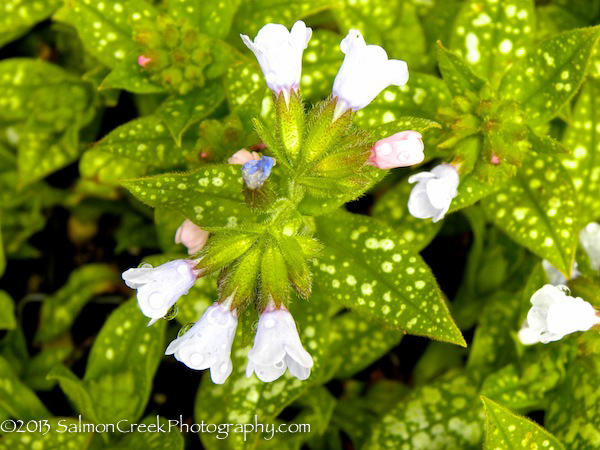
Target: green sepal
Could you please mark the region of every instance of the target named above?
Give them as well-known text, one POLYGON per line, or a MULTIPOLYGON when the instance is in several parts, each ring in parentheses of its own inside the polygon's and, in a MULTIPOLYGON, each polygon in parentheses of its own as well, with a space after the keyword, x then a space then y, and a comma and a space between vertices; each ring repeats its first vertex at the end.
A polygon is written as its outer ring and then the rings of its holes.
POLYGON ((545 135, 538 135, 528 127, 528 141, 531 146, 531 150, 537 153, 556 154, 568 154, 572 152, 568 149, 555 139, 549 136, 545 135))
POLYGON ((261 277, 261 283, 260 288, 261 292, 259 310, 263 310, 266 306, 269 300, 273 300, 278 307, 282 304, 286 305, 289 297, 289 286, 286 262, 275 240, 270 240, 267 245, 263 253, 260 265, 261 277))
POLYGON ((255 211, 263 211, 269 209, 277 197, 272 187, 272 183, 267 180, 264 185, 257 189, 249 189, 245 184, 242 193, 243 193, 246 205, 249 208, 255 211))
POLYGON ((247 305, 249 301, 254 299, 257 282, 257 277, 259 273, 261 258, 263 251, 263 245, 255 245, 238 258, 236 265, 227 271, 227 275, 219 280, 219 301, 223 301, 233 295, 231 309, 236 308, 243 309, 247 305))
POLYGON ((293 90, 290 93, 289 102, 286 102, 285 95, 281 92, 278 97, 274 97, 276 120, 276 134, 280 141, 282 148, 286 154, 288 161, 295 161, 301 149, 304 136, 305 117, 304 108, 301 96, 293 90))
POLYGON ((203 276, 209 275, 218 271, 230 264, 249 250, 254 244, 259 237, 256 235, 225 233, 217 233, 211 237, 201 253, 202 258, 196 266, 196 269, 202 270, 203 276))
POLYGON ((310 295, 312 286, 312 278, 308 263, 303 253, 302 248, 295 237, 281 236, 277 236, 278 245, 283 255, 287 265, 288 278, 296 292, 302 297, 307 299, 310 295))
POLYGON ((260 138, 275 158, 278 163, 284 163, 282 164, 290 168, 290 164, 283 150, 277 143, 276 139, 272 132, 257 118, 253 118, 252 122, 257 133, 260 138))

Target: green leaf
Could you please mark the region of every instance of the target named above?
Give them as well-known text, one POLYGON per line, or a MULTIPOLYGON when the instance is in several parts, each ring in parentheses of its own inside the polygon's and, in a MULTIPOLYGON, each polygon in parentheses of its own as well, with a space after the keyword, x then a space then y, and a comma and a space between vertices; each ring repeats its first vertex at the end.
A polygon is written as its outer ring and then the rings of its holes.
POLYGON ((51 390, 54 386, 56 381, 47 379, 48 375, 54 367, 69 357, 73 352, 73 345, 69 343, 61 343, 43 349, 28 361, 21 375, 22 380, 33 389, 38 390, 51 390))
MULTIPOLYGON (((171 450, 183 450, 184 446, 184 442, 183 437, 177 428, 171 429, 168 420, 162 417, 154 416, 149 416, 140 421, 140 426, 137 427, 135 432, 124 435, 122 439, 111 445, 111 449, 116 450, 120 449, 125 450, 137 449, 158 450, 168 449, 171 450), (166 431, 157 431, 161 429, 166 431)), ((128 429, 126 424, 124 429, 128 429)))
POLYGON ((502 81, 499 90, 500 94, 506 99, 516 100, 524 111, 529 114, 528 125, 532 126, 544 122, 555 116, 558 112, 577 92, 585 76, 591 52, 598 38, 600 32, 598 28, 585 28, 566 32, 544 41, 508 71, 502 81))
POLYGON ((484 445, 484 450, 489 450, 501 448, 506 450, 515 449, 539 449, 544 448, 560 450, 565 448, 556 438, 537 424, 532 421, 514 414, 509 410, 505 408, 485 397, 480 397, 485 407, 486 417, 486 437, 484 445))
POLYGON ((200 2, 193 0, 171 0, 167 2, 168 10, 168 14, 172 17, 185 19, 198 27, 203 33, 213 37, 222 38, 226 37, 229 32, 238 7, 242 0, 207 0, 200 2))
POLYGON ((332 318, 329 349, 332 367, 339 364, 335 372, 335 378, 349 378, 367 367, 387 353, 394 347, 398 345, 402 337, 402 331, 385 328, 379 323, 362 317, 358 312, 351 311, 332 318))
POLYGON ((339 48, 340 43, 343 37, 336 33, 324 30, 314 30, 311 38, 306 49, 303 54, 303 59, 301 83, 301 91, 304 98, 311 99, 318 99, 327 97, 331 92, 335 78, 343 61, 344 55, 339 48))
POLYGON ((497 80, 503 74, 507 67, 522 59, 526 52, 533 37, 535 16, 533 0, 514 0, 509 3, 489 0, 468 0, 463 3, 462 8, 455 20, 449 48, 465 59, 479 75, 487 79, 497 80))
POLYGON ((83 431, 79 425, 85 425, 85 422, 80 423, 77 419, 57 417, 48 419, 49 430, 44 426, 41 431, 37 431, 24 433, 5 433, 0 440, 0 449, 23 450, 39 449, 50 450, 63 450, 68 448, 85 450, 89 448, 91 442, 93 437, 93 431, 83 431))
POLYGON ((469 92, 478 93, 485 84, 485 81, 475 74, 469 66, 460 58, 445 48, 439 41, 436 49, 439 68, 443 78, 447 85, 450 91, 454 95, 461 95, 469 92))
POLYGON ((119 283, 120 278, 113 268, 103 264, 89 264, 77 269, 72 272, 66 284, 52 296, 44 301, 41 311, 40 326, 36 335, 35 341, 39 343, 53 339, 68 330, 78 314, 88 301, 98 294, 106 291, 119 283))
POLYGON ((570 274, 578 241, 579 223, 579 210, 573 185, 567 172, 556 159, 549 155, 530 155, 524 160, 523 167, 502 190, 486 198, 482 203, 489 218, 512 239, 548 261, 564 274, 570 274))
MULTIPOLYGON (((84 153, 79 163, 79 170, 81 175, 84 179, 93 180, 105 184, 115 186, 119 186, 122 180, 127 178, 138 177, 146 175, 149 171, 148 166, 143 163, 124 157, 120 157, 99 150, 91 149, 84 153)), ((158 144, 157 148, 161 145, 162 144, 158 144)), ((169 138, 172 142, 170 135, 169 138)))
POLYGON ((0 7, 0 47, 26 33, 28 29, 37 23, 42 21, 52 14, 55 9, 61 4, 61 0, 5 0, 0 7))
POLYGON ((274 123, 274 110, 271 91, 267 87, 264 77, 258 65, 251 61, 246 61, 235 64, 228 68, 225 74, 224 81, 225 92, 230 109, 234 111, 244 123, 247 129, 253 129, 252 120, 253 117, 259 117, 263 120, 269 118, 268 123, 270 125, 274 123))
POLYGON ((87 388, 83 382, 67 368, 62 365, 57 365, 48 375, 48 379, 57 381, 61 389, 70 401, 76 411, 84 418, 94 423, 100 423, 98 417, 95 404, 87 388))
POLYGON ((114 423, 121 419, 134 421, 141 417, 150 396, 153 378, 163 353, 165 321, 161 321, 151 327, 147 326, 148 319, 140 313, 136 299, 131 299, 115 310, 105 323, 97 337, 89 356, 84 379, 84 383, 93 401, 100 423, 114 423))
POLYGON ((436 223, 416 218, 409 214, 407 209, 408 199, 413 187, 406 178, 398 183, 378 199, 372 211, 372 216, 384 222, 395 229, 399 237, 403 239, 405 243, 415 250, 420 251, 430 243, 439 231, 442 225, 442 221, 436 223))
POLYGON ((530 129, 528 129, 528 139, 531 145, 531 150, 537 153, 554 154, 559 154, 570 153, 570 151, 566 148, 558 141, 551 136, 543 135, 539 135, 534 132, 530 129))
POLYGON ((215 277, 206 276, 197 279, 194 285, 190 290, 188 294, 183 297, 178 303, 178 311, 176 320, 183 325, 198 321, 202 316, 207 307, 218 299, 217 286, 217 281, 215 277))
POLYGON ((106 152, 118 157, 123 157, 141 163, 150 167, 155 167, 163 169, 170 169, 185 166, 187 161, 197 160, 195 153, 195 144, 197 137, 193 133, 189 133, 182 139, 180 148, 177 146, 162 119, 155 115, 151 115, 133 120, 118 127, 108 134, 93 147, 93 152, 106 152))
POLYGON ((152 94, 165 92, 165 88, 161 85, 151 80, 146 70, 138 64, 138 59, 140 51, 136 49, 129 52, 120 62, 114 64, 113 70, 103 79, 99 89, 103 90, 116 89, 123 89, 138 94, 152 94))
POLYGON ((472 205, 491 194, 497 191, 503 187, 503 183, 499 182, 492 184, 484 183, 480 181, 472 174, 469 174, 461 178, 458 188, 458 195, 452 201, 449 212, 453 212, 472 205))
POLYGON ((15 329, 17 325, 14 308, 14 303, 12 299, 8 293, 0 289, 0 330, 11 330, 15 329))
POLYGON ((182 140, 182 136, 189 127, 211 114, 224 98, 224 91, 220 80, 208 82, 201 88, 196 89, 185 95, 172 95, 162 104, 156 112, 156 115, 164 121, 170 131, 178 146, 181 146, 182 140))
POLYGON ((388 123, 393 122, 404 116, 419 117, 435 121, 440 107, 450 106, 452 96, 445 83, 440 78, 429 75, 411 72, 410 79, 406 85, 399 87, 392 86, 386 89, 366 108, 356 112, 355 121, 359 126, 369 129, 388 123))
POLYGON ((169 207, 179 211, 202 228, 208 230, 215 227, 237 226, 244 219, 250 217, 250 210, 243 205, 241 166, 224 164, 222 165, 209 165, 194 172, 186 174, 169 174, 146 178, 124 181, 123 185, 139 200, 153 207, 169 207))
POLYGON ((26 421, 46 418, 51 415, 32 390, 20 381, 10 362, 0 355, 0 408, 6 411, 10 417, 26 421))
POLYGON ((88 2, 84 0, 67 0, 65 4, 54 16, 55 20, 65 22, 75 27, 87 51, 108 67, 114 68, 129 55, 133 55, 137 47, 133 37, 135 27, 147 21, 153 21, 158 13, 151 4, 143 0, 106 0, 95 2, 88 2))
POLYGON ((393 408, 385 413, 378 423, 372 427, 372 433, 368 443, 363 447, 365 450, 398 449, 403 447, 413 449, 459 449, 464 450, 481 448, 481 441, 483 436, 482 409, 477 394, 478 377, 468 372, 460 372, 443 377, 434 383, 414 389, 393 408))
POLYGON ((325 246, 322 256, 314 266, 314 282, 320 290, 344 305, 371 316, 389 326, 406 332, 465 346, 462 335, 453 322, 434 277, 429 268, 417 253, 408 246, 403 238, 399 238, 393 228, 371 218, 339 211, 331 215, 316 218, 317 237, 325 246))
POLYGON ((579 202, 579 212, 582 226, 597 218, 600 207, 600 163, 600 130, 597 125, 600 120, 600 80, 589 79, 584 86, 579 96, 575 107, 573 120, 567 127, 564 133, 562 142, 564 146, 570 150, 573 155, 562 158, 562 163, 571 176, 579 202))

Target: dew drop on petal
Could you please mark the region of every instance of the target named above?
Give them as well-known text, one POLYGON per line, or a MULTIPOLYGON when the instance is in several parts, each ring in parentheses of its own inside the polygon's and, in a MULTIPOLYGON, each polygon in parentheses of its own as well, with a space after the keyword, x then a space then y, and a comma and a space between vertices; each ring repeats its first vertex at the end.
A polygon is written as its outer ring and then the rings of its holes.
POLYGON ((275 362, 275 366, 277 369, 281 369, 284 365, 284 361, 282 361, 284 360, 280 361, 276 363, 275 362))
POLYGON ((174 304, 167 312, 163 318, 166 320, 171 320, 175 318, 177 316, 178 310, 177 304, 174 304))
POLYGON ((191 365, 196 366, 197 366, 201 365, 204 359, 203 355, 200 353, 192 353, 190 357, 190 361, 191 365))
POLYGON ((143 262, 138 265, 138 268, 147 269, 153 268, 153 266, 152 265, 148 263, 143 262))
POLYGON ((269 328, 273 328, 275 325, 275 321, 272 319, 267 319, 265 322, 265 327, 271 329, 269 328))
POLYGON ((160 309, 163 305, 163 297, 160 292, 154 292, 150 294, 148 298, 148 302, 149 306, 153 309, 160 309))
POLYGON ((562 285, 560 285, 556 287, 566 295, 569 296, 571 295, 571 291, 568 286, 562 285))
POLYGON ((188 331, 192 328, 195 323, 193 322, 192 322, 183 326, 179 331, 177 335, 178 338, 182 336, 188 331))

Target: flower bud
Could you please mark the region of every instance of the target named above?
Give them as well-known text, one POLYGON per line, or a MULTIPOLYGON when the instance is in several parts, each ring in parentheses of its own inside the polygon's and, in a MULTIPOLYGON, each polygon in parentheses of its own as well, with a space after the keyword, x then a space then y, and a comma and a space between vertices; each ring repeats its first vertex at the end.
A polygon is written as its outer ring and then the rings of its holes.
POLYGON ((182 244, 187 248, 190 255, 197 253, 204 247, 209 236, 209 232, 202 229, 195 224, 187 218, 177 230, 175 237, 175 243, 182 244))
POLYGON ((241 149, 232 155, 228 160, 228 164, 232 164, 243 165, 250 161, 256 161, 260 160, 261 155, 256 152, 250 152, 245 149, 241 149))
POLYGON ((368 162, 380 169, 388 169, 400 167, 405 167, 421 163, 424 159, 424 146, 421 134, 415 131, 403 131, 378 141, 371 150, 371 154, 368 162))
POLYGON ((255 190, 261 188, 269 176, 276 161, 272 158, 267 156, 262 156, 258 161, 252 160, 245 163, 242 167, 242 175, 245 183, 250 190, 255 190))

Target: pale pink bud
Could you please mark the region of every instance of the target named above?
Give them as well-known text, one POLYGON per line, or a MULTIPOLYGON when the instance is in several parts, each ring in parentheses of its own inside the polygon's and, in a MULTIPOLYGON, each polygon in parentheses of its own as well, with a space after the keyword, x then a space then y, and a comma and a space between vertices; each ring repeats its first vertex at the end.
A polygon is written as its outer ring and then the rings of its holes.
POLYGON ((400 167, 405 167, 421 163, 424 159, 424 146, 421 133, 414 131, 403 131, 378 141, 372 149, 371 155, 368 162, 380 169, 388 169, 400 167))
POLYGON ((138 58, 138 63, 141 67, 145 67, 148 63, 152 61, 152 59, 147 57, 143 55, 140 55, 138 58))
POLYGON ((228 164, 233 164, 244 165, 246 162, 254 160, 260 160, 261 155, 256 152, 250 152, 245 149, 242 149, 238 151, 228 159, 228 164))
POLYGON ((188 249, 188 254, 192 255, 200 251, 204 246, 209 236, 209 232, 202 229, 187 218, 177 230, 175 237, 175 243, 182 244, 188 249))
POLYGON ((500 158, 494 153, 493 152, 491 159, 491 163, 495 165, 498 165, 500 162, 500 158))

